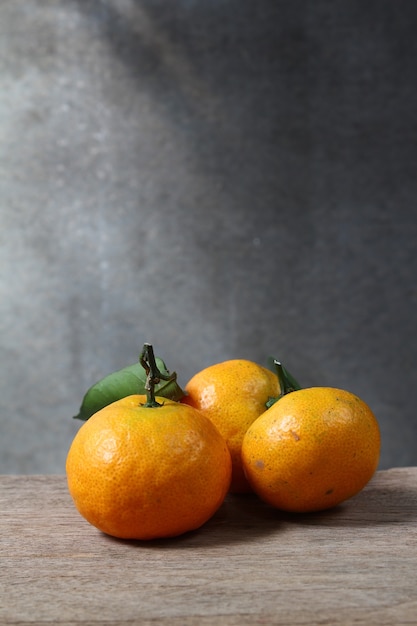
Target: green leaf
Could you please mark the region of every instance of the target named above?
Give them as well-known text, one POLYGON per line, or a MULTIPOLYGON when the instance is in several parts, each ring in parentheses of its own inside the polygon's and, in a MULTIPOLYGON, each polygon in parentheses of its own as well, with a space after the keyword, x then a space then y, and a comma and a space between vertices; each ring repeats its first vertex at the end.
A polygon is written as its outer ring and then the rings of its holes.
POLYGON ((278 360, 273 357, 268 357, 268 367, 277 374, 279 380, 281 391, 280 395, 275 398, 269 398, 266 404, 266 407, 269 408, 282 397, 287 393, 294 391, 300 390, 301 386, 298 382, 292 375, 278 360), (280 372, 278 369, 280 366, 280 372))
MULTIPOLYGON (((282 365, 282 369, 287 381, 291 387, 295 390, 299 390, 302 388, 300 384, 299 383, 289 371, 282 365)), ((276 363, 277 359, 271 356, 269 357, 268 358, 268 366, 275 374, 276 372, 276 363)))
MULTIPOLYGON (((102 379, 89 388, 84 397, 78 414, 73 418, 86 421, 95 413, 109 404, 130 395, 139 394, 141 395, 146 393, 145 387, 147 375, 145 370, 139 361, 113 373, 102 379)), ((176 401, 179 401, 185 394, 176 381, 176 374, 173 372, 171 380, 167 381, 161 380, 155 387, 155 395, 176 401)), ((170 374, 162 360, 157 357, 155 360, 158 368, 163 375, 169 376, 170 374)))

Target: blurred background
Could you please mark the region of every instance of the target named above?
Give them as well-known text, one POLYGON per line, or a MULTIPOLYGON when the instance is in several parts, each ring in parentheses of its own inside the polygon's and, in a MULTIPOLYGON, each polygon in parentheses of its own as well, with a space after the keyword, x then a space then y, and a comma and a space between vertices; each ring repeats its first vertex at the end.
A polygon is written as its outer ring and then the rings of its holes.
POLYGON ((304 386, 325 385, 347 388, 367 401, 380 421, 382 436, 381 468, 417 464, 416 285, 417 199, 417 3, 411 1, 271 0, 2 0, 0 7, 0 473, 63 473, 68 448, 81 422, 73 420, 87 388, 108 373, 136 361, 144 341, 150 343, 183 385, 195 372, 215 362, 242 356, 266 365, 269 355, 277 356, 304 386))

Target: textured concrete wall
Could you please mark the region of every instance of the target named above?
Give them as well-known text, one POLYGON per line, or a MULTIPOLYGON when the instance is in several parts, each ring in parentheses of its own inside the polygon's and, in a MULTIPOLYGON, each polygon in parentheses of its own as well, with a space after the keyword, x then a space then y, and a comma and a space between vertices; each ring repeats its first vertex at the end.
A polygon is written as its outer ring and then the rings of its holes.
POLYGON ((279 357, 304 385, 338 385, 355 392, 371 405, 381 423, 383 442, 381 466, 417 464, 416 303, 417 39, 415 35, 417 8, 415 1, 234 0, 2 0, 0 7, 0 347, 0 473, 63 472, 67 448, 80 423, 72 420, 87 387, 106 374, 136 360, 143 342, 150 341, 183 383, 201 367, 226 358, 245 357, 264 363, 270 354, 279 357))

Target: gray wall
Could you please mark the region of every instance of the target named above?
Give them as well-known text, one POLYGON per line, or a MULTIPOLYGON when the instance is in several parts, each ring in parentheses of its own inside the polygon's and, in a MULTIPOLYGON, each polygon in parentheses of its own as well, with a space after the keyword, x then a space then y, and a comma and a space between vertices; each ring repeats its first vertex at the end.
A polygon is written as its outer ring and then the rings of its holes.
POLYGON ((87 387, 106 374, 136 360, 143 342, 150 341, 183 383, 196 371, 216 361, 243 356, 263 363, 271 353, 281 359, 303 384, 340 386, 355 392, 371 405, 381 424, 383 440, 381 466, 417 464, 416 304, 417 8, 415 1, 269 0, 2 0, 0 7, 0 292, 1 370, 0 393, 0 473, 63 473, 67 449, 80 423, 73 420, 87 387))

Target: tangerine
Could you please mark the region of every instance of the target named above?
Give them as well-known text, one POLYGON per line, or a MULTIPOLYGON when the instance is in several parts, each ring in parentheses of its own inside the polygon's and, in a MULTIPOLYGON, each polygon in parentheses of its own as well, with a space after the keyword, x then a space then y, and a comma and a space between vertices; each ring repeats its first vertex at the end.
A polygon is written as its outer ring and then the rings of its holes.
POLYGON ((305 512, 322 510, 333 507, 359 492, 372 477, 377 468, 380 452, 380 432, 378 423, 369 406, 358 397, 348 391, 326 387, 314 387, 294 391, 283 396, 252 424, 245 435, 242 447, 242 460, 245 473, 252 488, 263 500, 280 509, 292 512, 305 512))
POLYGON ((241 493, 252 491, 244 474, 241 459, 241 449, 243 438, 248 428, 258 416, 266 410, 266 404, 270 398, 276 397, 280 392, 280 385, 277 376, 271 371, 251 361, 242 359, 233 359, 212 365, 195 374, 184 387, 187 394, 181 401, 197 409, 211 420, 226 441, 232 460, 232 478, 230 492, 241 493))
POLYGON ((231 477, 231 458, 225 441, 210 420, 191 407, 165 398, 153 398, 154 406, 145 406, 147 395, 131 395, 106 406, 91 417, 79 429, 70 447, 66 462, 68 488, 77 509, 86 520, 105 533, 120 538, 147 540, 178 535, 202 526, 220 507, 229 488, 231 477))

